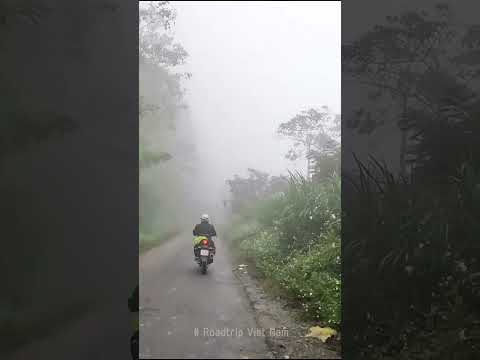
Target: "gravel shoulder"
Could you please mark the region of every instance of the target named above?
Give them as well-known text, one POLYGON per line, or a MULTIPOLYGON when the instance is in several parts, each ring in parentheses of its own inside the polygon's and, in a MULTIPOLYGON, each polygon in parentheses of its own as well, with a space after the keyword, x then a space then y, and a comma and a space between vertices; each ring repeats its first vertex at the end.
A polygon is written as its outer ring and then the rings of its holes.
POLYGON ((332 344, 324 343, 318 338, 305 336, 308 332, 312 324, 308 324, 299 320, 296 311, 287 305, 287 303, 281 299, 267 294, 259 280, 250 274, 247 267, 234 267, 233 272, 242 285, 246 295, 255 314, 255 319, 259 328, 266 329, 265 334, 265 340, 270 350, 275 358, 306 359, 341 359, 338 347, 332 344))

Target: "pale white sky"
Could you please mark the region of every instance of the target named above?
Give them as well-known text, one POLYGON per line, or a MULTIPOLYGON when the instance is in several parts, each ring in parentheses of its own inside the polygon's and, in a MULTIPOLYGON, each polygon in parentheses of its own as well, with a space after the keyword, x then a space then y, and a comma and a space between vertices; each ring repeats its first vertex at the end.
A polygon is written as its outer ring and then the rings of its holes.
POLYGON ((340 112, 340 61, 341 19, 340 2, 176 2, 171 3, 177 10, 176 37, 189 53, 187 69, 194 75, 186 84, 188 91, 187 100, 198 140, 208 145, 200 149, 202 156, 217 168, 224 177, 230 177, 235 173, 242 174, 248 166, 276 174, 294 166, 283 157, 290 143, 280 140, 275 134, 275 130, 281 122, 287 121, 297 113, 310 107, 327 105, 336 111, 340 112))

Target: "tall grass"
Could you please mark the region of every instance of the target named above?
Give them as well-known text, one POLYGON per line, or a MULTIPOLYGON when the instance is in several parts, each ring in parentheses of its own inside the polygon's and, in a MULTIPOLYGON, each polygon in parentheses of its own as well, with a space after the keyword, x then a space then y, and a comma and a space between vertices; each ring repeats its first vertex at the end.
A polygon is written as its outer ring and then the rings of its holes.
POLYGON ((376 359, 393 354, 398 358, 442 358, 451 351, 457 352, 457 359, 470 358, 478 349, 478 300, 480 293, 479 243, 473 237, 478 236, 480 228, 480 171, 471 164, 463 164, 449 183, 437 187, 431 183, 413 182, 409 179, 397 179, 382 165, 372 159, 373 170, 368 170, 364 164, 358 161, 359 171, 358 181, 352 183, 342 194, 349 205, 344 226, 343 261, 350 266, 344 268, 344 281, 348 284, 343 293, 344 310, 343 325, 353 333, 344 335, 354 340, 350 349, 345 348, 345 352, 360 358, 376 359))
POLYGON ((233 243, 247 261, 254 264, 258 275, 276 286, 284 297, 300 308, 305 318, 327 325, 338 328, 340 324, 340 228, 340 177, 333 176, 320 182, 308 180, 298 173, 290 174, 288 190, 269 199, 260 201, 253 206, 245 209, 248 213, 233 229, 230 235, 233 243))

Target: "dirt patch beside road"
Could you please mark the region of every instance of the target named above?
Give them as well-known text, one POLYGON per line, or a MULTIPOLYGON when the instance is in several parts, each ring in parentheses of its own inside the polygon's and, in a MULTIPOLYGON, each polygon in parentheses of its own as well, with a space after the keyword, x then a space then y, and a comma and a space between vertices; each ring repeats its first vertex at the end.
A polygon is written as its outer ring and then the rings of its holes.
POLYGON ((232 270, 242 284, 252 307, 255 311, 255 315, 258 327, 265 330, 264 334, 266 342, 272 352, 276 358, 317 359, 341 359, 338 349, 335 349, 333 345, 329 345, 314 337, 305 337, 312 325, 303 322, 297 319, 294 310, 288 308, 287 304, 279 298, 274 298, 266 293, 263 289, 259 281, 249 274, 248 267, 237 268, 237 267, 232 270))

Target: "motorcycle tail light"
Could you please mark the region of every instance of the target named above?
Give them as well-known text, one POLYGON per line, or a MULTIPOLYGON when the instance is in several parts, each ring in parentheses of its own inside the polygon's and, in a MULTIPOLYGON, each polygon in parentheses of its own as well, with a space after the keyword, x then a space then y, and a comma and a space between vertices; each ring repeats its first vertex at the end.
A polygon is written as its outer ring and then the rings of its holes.
POLYGON ((204 245, 208 245, 208 240, 204 239, 203 241, 202 239, 202 244, 204 245))

